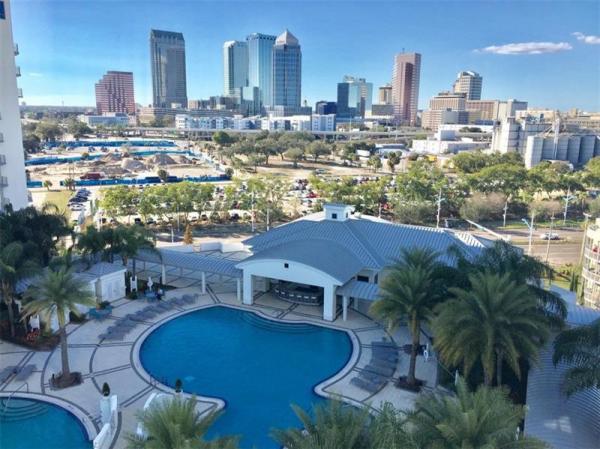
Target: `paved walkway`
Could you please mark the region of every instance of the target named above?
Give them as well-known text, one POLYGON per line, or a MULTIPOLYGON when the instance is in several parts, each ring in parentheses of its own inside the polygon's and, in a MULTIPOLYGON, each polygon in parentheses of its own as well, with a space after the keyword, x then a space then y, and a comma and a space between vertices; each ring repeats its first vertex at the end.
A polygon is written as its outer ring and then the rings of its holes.
MULTIPOLYGON (((148 333, 148 329, 191 310, 222 304, 251 310, 270 318, 292 322, 303 321, 349 331, 355 346, 353 354, 347 366, 339 373, 316 387, 323 393, 341 396, 349 402, 365 404, 378 408, 385 402, 390 402, 399 408, 410 408, 414 402, 415 394, 398 389, 390 382, 374 396, 349 383, 370 361, 372 343, 389 337, 382 327, 367 317, 353 310, 349 310, 347 322, 339 318, 332 323, 322 321, 320 308, 286 303, 268 294, 258 296, 253 306, 244 306, 238 302, 230 284, 214 284, 193 304, 167 311, 150 320, 140 323, 120 342, 100 340, 98 336, 118 318, 142 309, 147 305, 146 301, 121 299, 114 302, 111 317, 102 321, 90 321, 77 325, 71 323, 68 327, 71 370, 82 372, 84 381, 81 385, 63 390, 53 390, 48 386, 52 374, 60 371, 60 351, 31 351, 10 343, 0 342, 0 357, 3 366, 35 364, 37 369, 28 380, 28 392, 65 401, 70 404, 69 408, 85 421, 92 434, 100 428, 99 401, 103 382, 107 382, 119 399, 119 434, 114 448, 125 448, 125 432, 134 432, 137 420, 135 416, 152 392, 162 392, 173 393, 171 389, 149 377, 141 367, 135 350, 148 333)), ((434 386, 437 362, 431 357, 427 363, 420 356, 417 365, 417 377, 427 380, 427 386, 434 386)), ((0 384, 0 395, 6 395, 15 390, 26 391, 23 382, 18 382, 13 379, 7 383, 0 384)), ((200 397, 199 401, 203 411, 224 406, 220 400, 200 397)), ((392 336, 398 347, 408 343, 410 339, 406 328, 402 328, 392 336)), ((167 298, 179 296, 185 293, 197 294, 201 291, 197 286, 167 291, 167 298)), ((393 378, 406 374, 408 367, 408 355, 402 355, 393 378)))

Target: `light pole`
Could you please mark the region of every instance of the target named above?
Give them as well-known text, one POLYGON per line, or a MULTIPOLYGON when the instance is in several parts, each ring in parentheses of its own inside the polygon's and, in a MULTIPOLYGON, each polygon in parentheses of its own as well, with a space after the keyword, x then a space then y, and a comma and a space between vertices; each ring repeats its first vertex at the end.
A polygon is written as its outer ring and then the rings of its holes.
POLYGON ((555 217, 553 212, 551 218, 550 231, 548 236, 546 252, 545 258, 545 262, 548 263, 549 254, 550 248, 550 243, 552 239, 553 235, 553 225, 555 217))
POLYGON ((565 206, 563 216, 563 226, 567 225, 566 224, 567 217, 568 211, 569 201, 574 198, 575 198, 575 195, 571 195, 570 190, 570 185, 568 188, 567 194, 565 198, 565 206))
POLYGON ((524 222, 527 226, 529 230, 528 254, 529 255, 531 255, 532 247, 532 242, 534 226, 534 222, 535 214, 532 213, 531 222, 531 224, 526 218, 522 218, 522 222, 524 222))

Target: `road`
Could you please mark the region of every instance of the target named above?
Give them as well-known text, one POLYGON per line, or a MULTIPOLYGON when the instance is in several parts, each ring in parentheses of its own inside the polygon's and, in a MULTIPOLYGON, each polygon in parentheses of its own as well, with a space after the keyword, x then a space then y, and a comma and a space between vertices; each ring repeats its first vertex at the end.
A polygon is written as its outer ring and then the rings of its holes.
MULTIPOLYGON (((553 233, 557 233, 562 239, 555 241, 550 241, 548 258, 548 262, 555 267, 569 263, 577 266, 579 262, 583 232, 582 229, 564 228, 553 228, 553 233)), ((532 242, 532 255, 544 261, 546 260, 546 254, 548 247, 548 241, 543 240, 539 237, 542 233, 550 231, 549 228, 541 227, 534 230, 532 242)), ((528 247, 529 230, 523 229, 504 231, 496 228, 495 232, 511 237, 511 241, 514 245, 523 248, 527 253, 528 247)), ((490 238, 489 234, 478 231, 472 233, 480 236, 490 238)))

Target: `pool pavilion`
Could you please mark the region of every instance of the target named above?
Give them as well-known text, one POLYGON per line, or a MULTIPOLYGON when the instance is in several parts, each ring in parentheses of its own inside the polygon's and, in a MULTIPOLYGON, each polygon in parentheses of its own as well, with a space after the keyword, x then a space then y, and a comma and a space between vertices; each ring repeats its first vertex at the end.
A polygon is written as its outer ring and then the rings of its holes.
POLYGON ((176 284, 185 275, 195 279, 204 294, 209 282, 229 282, 234 284, 238 301, 246 305, 252 305, 257 297, 264 294, 270 294, 281 300, 305 306, 321 307, 323 320, 332 321, 341 316, 345 321, 350 307, 364 312, 379 295, 379 283, 387 267, 399 257, 400 249, 413 247, 428 248, 439 253, 440 260, 451 265, 454 261, 448 250, 452 247, 469 257, 475 257, 488 242, 468 234, 446 229, 397 224, 374 217, 355 213, 352 206, 341 204, 326 204, 323 211, 299 219, 254 236, 238 244, 215 242, 201 244, 199 252, 190 246, 182 246, 160 249, 160 254, 142 251, 136 259, 161 267, 157 274, 167 285, 176 284))

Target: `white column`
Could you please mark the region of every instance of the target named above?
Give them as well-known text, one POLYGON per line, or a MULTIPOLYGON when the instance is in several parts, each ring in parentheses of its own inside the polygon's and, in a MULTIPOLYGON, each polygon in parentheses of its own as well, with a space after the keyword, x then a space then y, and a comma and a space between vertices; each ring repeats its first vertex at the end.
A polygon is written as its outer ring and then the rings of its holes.
POLYGON ((253 305, 253 276, 249 273, 244 270, 243 277, 243 303, 247 305, 253 305))
POLYGON ((335 290, 335 286, 331 284, 324 287, 324 292, 323 315, 323 319, 329 321, 334 321, 335 317, 335 309, 336 303, 335 290))
POLYGON ((205 272, 201 272, 201 292, 202 294, 206 294, 206 276, 205 272))
POLYGON ((237 298, 238 302, 242 302, 242 292, 241 279, 239 278, 236 279, 236 284, 237 298))
POLYGON ((343 321, 346 321, 347 319, 347 312, 349 299, 347 295, 344 295, 343 298, 343 304, 342 302, 343 310, 343 321))
POLYGON ((163 285, 166 285, 166 268, 164 264, 161 264, 161 281, 163 285))

